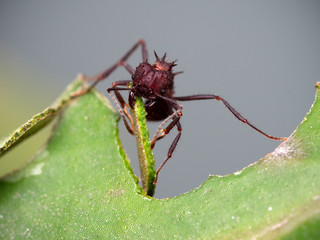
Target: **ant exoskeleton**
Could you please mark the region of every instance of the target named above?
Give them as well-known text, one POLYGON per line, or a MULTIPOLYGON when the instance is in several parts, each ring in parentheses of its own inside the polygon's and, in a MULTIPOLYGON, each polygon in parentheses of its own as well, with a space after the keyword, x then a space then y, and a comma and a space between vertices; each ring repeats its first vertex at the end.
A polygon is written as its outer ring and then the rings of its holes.
POLYGON ((148 53, 146 47, 145 41, 141 39, 135 44, 132 47, 122 58, 109 68, 101 73, 93 77, 85 77, 86 80, 93 80, 94 82, 90 87, 76 95, 81 95, 89 91, 99 82, 107 77, 121 65, 131 74, 131 80, 116 81, 112 83, 112 87, 107 89, 108 92, 117 106, 126 127, 130 134, 134 135, 133 122, 131 117, 127 111, 127 107, 133 108, 136 95, 145 99, 145 109, 147 113, 146 119, 149 121, 162 121, 151 142, 151 148, 153 149, 157 141, 165 136, 176 126, 178 132, 170 146, 166 157, 157 170, 155 184, 158 178, 158 174, 165 164, 171 157, 181 136, 182 129, 180 121, 183 106, 178 101, 213 100, 221 101, 227 108, 237 119, 246 124, 261 134, 273 140, 287 140, 284 138, 274 137, 265 133, 253 125, 236 110, 225 100, 221 96, 210 94, 202 94, 178 97, 174 96, 174 76, 182 72, 173 72, 172 68, 176 66, 175 61, 171 62, 166 62, 166 54, 160 59, 155 51, 154 53, 156 60, 154 64, 148 63, 148 53), (126 62, 132 53, 137 49, 141 44, 142 52, 142 62, 135 70, 126 62), (119 91, 129 91, 128 105, 124 100, 119 91), (171 120, 166 128, 163 128, 166 123, 171 120), (111 94, 113 91, 117 99, 111 94), (128 123, 126 117, 128 118, 131 124, 128 123))

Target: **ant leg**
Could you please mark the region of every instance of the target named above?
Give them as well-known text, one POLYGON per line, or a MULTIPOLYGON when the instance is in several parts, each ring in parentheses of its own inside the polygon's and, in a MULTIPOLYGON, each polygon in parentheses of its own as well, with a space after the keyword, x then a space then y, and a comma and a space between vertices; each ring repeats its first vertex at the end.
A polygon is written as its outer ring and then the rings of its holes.
MULTIPOLYGON (((121 90, 130 90, 130 88, 120 88, 114 87, 112 88, 108 88, 107 90, 112 99, 116 105, 121 116, 127 129, 130 134, 134 135, 134 126, 132 117, 129 115, 126 109, 126 105, 127 106, 123 98, 119 92, 121 90), (114 91, 117 98, 117 101, 116 99, 111 92, 112 91, 114 91), (129 124, 126 118, 126 117, 129 119, 130 123, 130 126, 129 124), (120 103, 120 105, 118 104, 120 103), (119 103, 118 102, 119 100, 119 103)), ((118 81, 119 85, 122 85, 120 84, 126 82, 124 81, 118 81)), ((112 84, 116 86, 117 82, 115 82, 112 84)))
POLYGON ((127 106, 127 105, 121 95, 118 91, 118 86, 127 86, 133 81, 131 80, 120 80, 122 81, 117 81, 112 83, 112 88, 107 89, 107 91, 112 90, 115 92, 116 96, 120 103, 122 108, 128 107, 127 106))
POLYGON ((225 100, 221 97, 217 95, 203 94, 205 95, 195 95, 179 97, 173 97, 173 99, 180 101, 185 101, 204 100, 214 100, 221 101, 236 118, 242 122, 246 124, 256 131, 268 138, 270 139, 277 140, 287 140, 287 138, 283 137, 275 137, 268 134, 267 134, 253 125, 236 110, 225 100))
POLYGON ((176 100, 158 94, 154 94, 158 97, 168 102, 168 103, 171 107, 175 109, 175 112, 169 112, 170 115, 164 120, 162 122, 159 126, 151 142, 151 148, 153 149, 156 142, 156 141, 161 139, 170 132, 170 131, 179 121, 182 116, 182 110, 183 106, 179 104, 176 100), (164 125, 171 119, 172 119, 172 121, 164 130, 163 127, 164 125), (162 132, 160 136, 158 136, 160 132, 162 132))
POLYGON ((178 103, 175 99, 157 94, 154 94, 159 98, 164 99, 171 107, 175 109, 175 111, 160 124, 156 133, 152 141, 151 147, 153 148, 156 141, 164 136, 169 133, 171 129, 175 126, 177 126, 178 133, 171 144, 167 153, 166 157, 159 167, 156 172, 156 177, 154 183, 156 185, 159 173, 168 160, 171 158, 174 151, 180 139, 182 131, 181 123, 179 121, 182 116, 182 110, 183 106, 178 103), (168 120, 172 119, 172 121, 168 126, 166 129, 162 130, 163 126, 168 120), (159 131, 163 131, 163 134, 158 137, 159 131))
POLYGON ((132 47, 121 59, 109 68, 101 73, 93 77, 92 78, 92 79, 96 79, 93 85, 94 85, 98 84, 96 83, 106 78, 119 66, 123 66, 128 70, 131 75, 133 74, 133 70, 126 62, 125 64, 126 61, 132 54, 137 48, 140 44, 141 45, 142 51, 142 55, 143 61, 146 61, 148 56, 146 46, 145 41, 141 39, 135 44, 132 47))
MULTIPOLYGON (((156 177, 154 183, 154 185, 156 185, 158 178, 159 173, 168 160, 171 158, 174 151, 180 139, 182 131, 182 129, 181 125, 179 121, 176 122, 178 133, 174 140, 173 141, 167 153, 167 155, 166 157, 159 167, 156 172, 156 177)), ((177 119, 179 119, 178 117, 177 119)))
POLYGON ((180 119, 182 115, 181 113, 181 109, 178 109, 178 110, 174 112, 168 117, 164 120, 163 121, 159 126, 151 142, 151 149, 153 149, 155 145, 156 141, 160 140, 161 139, 170 132, 170 131, 177 123, 180 119), (164 130, 163 127, 166 123, 167 122, 172 119, 172 121, 164 130), (160 135, 158 134, 161 132, 162 132, 160 135), (178 116, 178 117, 176 116, 177 114, 178 116))
POLYGON ((95 79, 96 82, 98 82, 106 78, 119 66, 123 66, 128 70, 130 74, 133 74, 133 71, 131 67, 126 63, 125 64, 126 61, 132 54, 137 48, 140 44, 141 45, 142 51, 142 55, 143 61, 146 61, 148 57, 145 41, 142 39, 132 46, 132 47, 121 59, 109 68, 101 73, 91 78, 94 79, 95 79))
POLYGON ((120 65, 123 66, 132 76, 134 73, 134 71, 132 67, 126 62, 121 62, 120 65))
POLYGON ((160 140, 161 139, 167 135, 180 119, 175 117, 174 117, 172 122, 164 129, 161 130, 161 134, 157 137, 156 141, 160 140))
MULTIPOLYGON (((131 126, 130 130, 127 130, 133 135, 132 133, 134 130, 134 122, 130 114, 129 114, 127 109, 131 107, 124 101, 124 100, 122 96, 117 89, 118 88, 113 88, 116 90, 113 90, 120 104, 125 116, 129 119, 131 126)), ((113 83, 113 85, 114 87, 115 83, 118 83, 118 85, 124 84, 127 85, 126 82, 130 82, 129 83, 132 81, 128 81, 124 80, 126 81, 118 81, 113 83)), ((125 124, 127 128, 128 129, 126 122, 125 123, 125 124)), ((117 106, 117 107, 119 111, 119 106, 117 106)), ((111 97, 113 96, 111 95, 110 95, 111 97)))
POLYGON ((125 67, 128 72, 132 75, 133 75, 134 71, 130 65, 126 63, 126 61, 138 47, 140 45, 141 45, 142 51, 142 55, 143 61, 147 61, 148 55, 148 54, 145 41, 141 38, 137 43, 133 45, 125 55, 118 61, 110 67, 104 71, 92 77, 87 77, 85 76, 86 81, 95 81, 88 88, 82 91, 76 92, 72 97, 76 97, 84 94, 88 92, 98 84, 98 83, 106 78, 120 66, 121 66, 125 67))

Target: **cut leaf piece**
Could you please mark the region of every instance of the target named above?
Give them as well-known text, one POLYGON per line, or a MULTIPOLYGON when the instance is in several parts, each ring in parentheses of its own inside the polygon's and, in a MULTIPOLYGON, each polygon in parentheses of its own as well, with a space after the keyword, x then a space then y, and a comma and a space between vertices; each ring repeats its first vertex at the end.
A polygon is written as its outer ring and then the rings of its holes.
POLYGON ((225 176, 212 176, 198 188, 180 196, 164 200, 160 200, 141 195, 136 180, 120 146, 116 128, 118 115, 105 106, 105 100, 96 97, 95 93, 90 93, 72 102, 66 110, 54 135, 46 148, 34 158, 31 164, 17 174, 0 183, 0 239, 17 238, 54 239, 60 238, 67 239, 92 238, 115 239, 276 239, 283 237, 299 239, 302 229, 312 237, 320 234, 320 134, 320 98, 318 94, 312 109, 293 134, 272 153, 259 161, 236 173, 225 176))
POLYGON ((156 178, 155 161, 153 152, 151 148, 151 143, 149 139, 149 132, 147 126, 146 117, 146 113, 143 101, 141 97, 136 97, 134 108, 131 112, 133 117, 134 125, 134 129, 136 140, 138 156, 140 169, 143 188, 147 195, 153 196, 155 191, 155 187, 154 183, 156 178))

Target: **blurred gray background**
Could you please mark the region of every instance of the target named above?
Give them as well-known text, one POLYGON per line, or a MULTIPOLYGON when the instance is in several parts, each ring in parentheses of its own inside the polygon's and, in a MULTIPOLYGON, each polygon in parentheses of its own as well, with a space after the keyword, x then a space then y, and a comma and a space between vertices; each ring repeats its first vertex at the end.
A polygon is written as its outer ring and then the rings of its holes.
MULTIPOLYGON (((4 136, 35 114, 50 105, 79 72, 92 75, 110 66, 140 38, 145 38, 149 52, 149 59, 154 62, 153 49, 161 56, 166 51, 169 60, 178 59, 176 71, 185 71, 176 77, 176 96, 200 93, 215 93, 221 95, 254 124, 268 133, 278 136, 289 136, 303 118, 314 100, 314 83, 320 80, 320 1, 315 1, 102 1, 32 1, 0 1, 0 94, 1 108, 0 137, 4 136)), ((274 149, 280 143, 266 138, 235 119, 221 103, 211 101, 183 102, 183 135, 173 156, 161 172, 155 196, 160 198, 175 196, 197 187, 211 174, 230 174, 256 161, 274 149)), ((120 137, 138 175, 135 139, 126 130, 120 120, 120 137)), ((158 165, 163 159, 175 134, 173 130, 170 136, 156 144, 155 154, 158 165)), ((103 92, 116 80, 131 79, 122 68, 97 87, 103 92)), ((17 153, 6 156, 9 162, 16 158, 25 159, 30 156, 17 148, 17 153)), ((141 60, 140 50, 128 61, 134 68, 141 60)), ((152 136, 157 125, 151 124, 152 136)))

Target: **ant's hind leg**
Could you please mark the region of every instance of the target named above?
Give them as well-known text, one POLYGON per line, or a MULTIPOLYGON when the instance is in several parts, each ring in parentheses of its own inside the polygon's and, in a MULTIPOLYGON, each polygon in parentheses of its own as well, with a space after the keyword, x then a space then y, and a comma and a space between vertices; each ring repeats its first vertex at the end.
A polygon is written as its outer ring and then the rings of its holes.
POLYGON ((179 97, 174 97, 175 100, 182 101, 186 101, 205 100, 212 100, 221 101, 230 112, 240 121, 246 124, 253 129, 266 137, 270 139, 281 141, 282 140, 287 140, 287 138, 283 137, 275 137, 268 134, 259 129, 252 124, 236 110, 224 99, 221 97, 217 95, 205 94, 201 94, 203 95, 194 95, 179 97))

